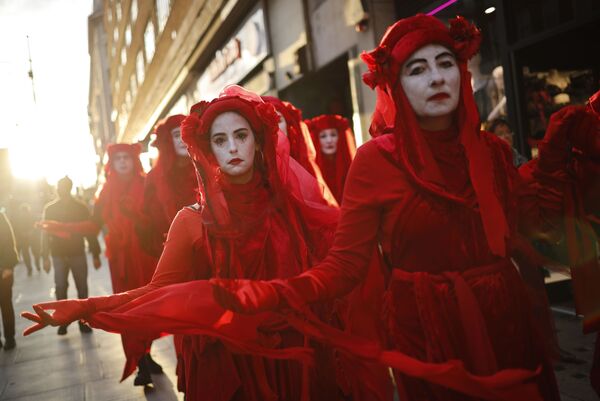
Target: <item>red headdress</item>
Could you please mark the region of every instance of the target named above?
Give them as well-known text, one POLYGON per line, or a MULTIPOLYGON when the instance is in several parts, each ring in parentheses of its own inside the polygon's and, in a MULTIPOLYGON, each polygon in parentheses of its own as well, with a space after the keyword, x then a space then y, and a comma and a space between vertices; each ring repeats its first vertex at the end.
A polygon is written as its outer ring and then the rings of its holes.
POLYGON ((506 249, 505 241, 509 234, 509 230, 504 211, 494 189, 495 178, 491 150, 480 132, 480 121, 470 82, 470 74, 467 69, 467 61, 477 52, 481 39, 479 29, 460 16, 452 19, 449 28, 434 17, 421 14, 398 21, 387 30, 378 47, 372 51, 360 56, 370 69, 363 77, 364 83, 377 90, 377 101, 370 132, 375 137, 391 132, 395 140, 383 146, 419 186, 437 195, 465 204, 472 204, 473 201, 451 192, 446 186, 439 168, 420 129, 414 112, 399 82, 399 75, 402 65, 415 51, 428 44, 440 44, 453 51, 457 59, 461 78, 460 99, 456 115, 460 138, 468 160, 470 177, 476 196, 476 205, 480 211, 488 243, 492 252, 498 255, 505 255, 506 249))
POLYGON ((347 119, 338 115, 322 115, 305 121, 310 131, 315 149, 317 154, 316 161, 321 170, 325 180, 338 202, 341 202, 342 198, 344 184, 349 167, 356 153, 356 147, 353 134, 347 119), (320 131, 332 128, 336 129, 338 133, 337 151, 334 158, 328 158, 322 153, 319 138, 320 131))
POLYGON ((109 144, 107 147, 108 160, 104 168, 106 176, 107 182, 109 181, 109 177, 114 173, 113 169, 112 164, 113 159, 116 153, 121 152, 126 152, 130 155, 133 160, 134 164, 133 174, 143 176, 144 174, 143 168, 139 157, 142 149, 140 143, 133 144, 119 143, 114 144, 109 144))
POLYGON ((312 175, 319 178, 317 172, 318 168, 316 164, 316 152, 311 139, 310 134, 306 125, 302 120, 302 111, 295 107, 291 103, 283 101, 275 97, 267 96, 261 96, 264 101, 274 106, 277 111, 283 115, 287 125, 287 137, 289 141, 290 151, 290 156, 294 159, 312 175))

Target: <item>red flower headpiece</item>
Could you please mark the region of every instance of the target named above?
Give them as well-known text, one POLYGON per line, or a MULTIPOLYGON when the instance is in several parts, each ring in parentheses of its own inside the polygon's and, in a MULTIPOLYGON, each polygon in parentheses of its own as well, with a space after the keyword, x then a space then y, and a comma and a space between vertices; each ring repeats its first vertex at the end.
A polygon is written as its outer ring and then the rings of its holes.
POLYGON ((400 20, 389 28, 377 48, 370 52, 363 52, 360 57, 367 64, 369 71, 363 75, 363 81, 373 89, 378 86, 394 85, 396 81, 401 66, 412 53, 427 44, 436 43, 446 46, 453 51, 460 62, 465 62, 477 53, 481 40, 479 29, 462 17, 458 16, 450 21, 450 28, 446 27, 441 21, 434 17, 421 14, 400 20))

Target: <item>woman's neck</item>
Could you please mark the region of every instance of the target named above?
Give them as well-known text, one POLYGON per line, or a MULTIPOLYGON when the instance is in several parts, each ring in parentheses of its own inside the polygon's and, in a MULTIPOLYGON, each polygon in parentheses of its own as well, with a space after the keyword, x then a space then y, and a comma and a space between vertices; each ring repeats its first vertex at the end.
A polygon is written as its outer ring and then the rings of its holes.
POLYGON ((417 117, 417 122, 421 129, 428 131, 441 131, 448 130, 452 126, 453 122, 453 115, 444 115, 446 116, 432 117, 417 117))
POLYGON ((250 170, 243 174, 234 176, 228 175, 226 175, 227 179, 228 180, 230 184, 237 185, 241 185, 249 183, 252 179, 254 175, 254 168, 251 168, 250 170))

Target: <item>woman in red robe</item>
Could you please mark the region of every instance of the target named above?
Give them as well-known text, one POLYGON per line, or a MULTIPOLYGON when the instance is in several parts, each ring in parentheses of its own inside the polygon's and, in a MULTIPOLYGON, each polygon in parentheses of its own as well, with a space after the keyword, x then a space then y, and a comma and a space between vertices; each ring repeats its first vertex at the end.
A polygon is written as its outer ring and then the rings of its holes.
MULTIPOLYGON (((300 273, 323 257, 332 241, 339 210, 324 199, 322 189, 312 177, 290 157, 287 142, 278 132, 278 117, 273 107, 265 103, 257 96, 234 86, 212 102, 202 102, 194 106, 182 125, 182 134, 197 169, 202 196, 200 203, 183 209, 175 217, 154 277, 147 286, 109 297, 89 298, 82 303, 53 305, 55 318, 64 319, 93 318, 98 312, 116 310, 127 302, 153 299, 157 289, 170 284, 214 277, 264 279, 291 277, 300 273)), ((240 354, 244 344, 221 341, 218 331, 213 336, 185 335, 182 342, 183 370, 186 400, 335 400, 338 396, 331 353, 323 348, 313 351, 320 362, 311 369, 295 361, 284 361, 240 354)), ((276 316, 258 316, 252 324, 240 324, 233 337, 244 336, 250 326, 259 328, 260 342, 256 347, 277 358, 287 357, 289 351, 279 352, 279 348, 297 348, 301 360, 307 340, 276 316)), ((151 335, 156 324, 138 323, 135 319, 130 322, 130 334, 151 335)), ((167 307, 149 308, 153 313, 187 311, 189 304, 184 301, 167 307)), ((132 358, 128 358, 124 376, 131 372, 132 358)), ((206 310, 199 314, 207 319, 213 315, 206 310)), ((208 286, 201 294, 212 294, 208 286)), ((213 304, 217 314, 224 310, 213 304)), ((152 318, 155 322, 160 324, 160 318, 152 318)))
POLYGON ((341 203, 346 177, 351 163, 356 153, 356 147, 353 134, 347 119, 338 115, 322 115, 306 121, 308 127, 312 137, 312 141, 316 150, 316 161, 326 182, 337 201, 341 203))
POLYGON ((196 202, 197 192, 197 181, 193 164, 187 152, 187 147, 181 138, 180 126, 184 119, 185 115, 173 115, 159 122, 155 129, 156 139, 150 144, 158 149, 158 158, 155 165, 146 175, 144 194, 143 215, 140 219, 141 225, 142 243, 149 253, 158 257, 162 252, 164 242, 171 223, 179 210, 196 202))

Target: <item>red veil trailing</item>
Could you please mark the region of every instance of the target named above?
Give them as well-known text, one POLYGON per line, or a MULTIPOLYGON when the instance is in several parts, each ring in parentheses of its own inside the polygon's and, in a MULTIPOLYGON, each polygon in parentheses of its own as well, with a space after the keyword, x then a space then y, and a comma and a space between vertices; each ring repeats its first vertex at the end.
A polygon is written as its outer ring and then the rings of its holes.
POLYGON ((105 167, 106 181, 100 191, 95 204, 94 216, 100 226, 104 223, 108 228, 108 233, 105 238, 106 246, 106 252, 109 263, 113 288, 113 292, 117 293, 147 284, 151 279, 157 260, 142 250, 136 234, 135 221, 123 212, 123 204, 134 211, 140 211, 143 206, 144 180, 145 175, 139 157, 142 147, 138 144, 110 144, 107 149, 108 161, 105 167), (132 176, 125 180, 114 171, 112 164, 114 156, 119 152, 127 152, 133 160, 134 166, 132 176))
POLYGON ((326 183, 329 187, 337 201, 341 204, 344 185, 350 164, 356 153, 356 147, 354 137, 351 129, 348 120, 341 116, 337 115, 322 115, 305 121, 310 131, 313 143, 317 153, 316 160, 317 164, 320 168, 326 183), (338 133, 337 151, 335 155, 330 158, 322 153, 319 138, 320 131, 334 127, 338 133))

